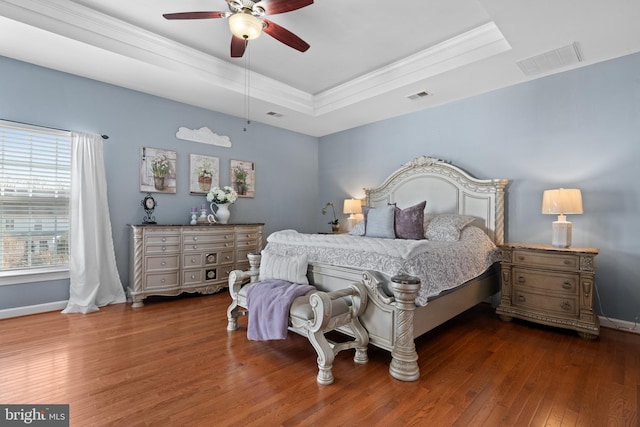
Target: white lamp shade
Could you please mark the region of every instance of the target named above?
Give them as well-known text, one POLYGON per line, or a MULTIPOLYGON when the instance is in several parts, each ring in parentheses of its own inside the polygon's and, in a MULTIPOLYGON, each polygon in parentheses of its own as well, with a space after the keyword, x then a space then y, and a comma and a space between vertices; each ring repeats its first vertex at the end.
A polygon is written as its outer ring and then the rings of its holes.
POLYGON ((344 202, 343 209, 343 213, 346 214, 358 214, 362 213, 361 201, 357 199, 345 199, 344 202))
POLYGON ((231 15, 228 19, 230 29, 233 35, 241 39, 252 40, 258 38, 262 32, 263 26, 262 21, 248 13, 241 12, 231 15))
POLYGON ((545 214, 556 214, 560 215, 573 214, 583 214, 583 209, 581 191, 578 189, 567 189, 561 188, 559 189, 545 190, 543 194, 542 213, 545 214))
POLYGON ((552 246, 565 248, 571 246, 572 240, 572 226, 571 222, 567 221, 565 214, 583 214, 583 209, 581 191, 578 189, 565 189, 561 188, 559 189, 545 190, 543 194, 542 214, 558 214, 558 219, 552 223, 552 246))

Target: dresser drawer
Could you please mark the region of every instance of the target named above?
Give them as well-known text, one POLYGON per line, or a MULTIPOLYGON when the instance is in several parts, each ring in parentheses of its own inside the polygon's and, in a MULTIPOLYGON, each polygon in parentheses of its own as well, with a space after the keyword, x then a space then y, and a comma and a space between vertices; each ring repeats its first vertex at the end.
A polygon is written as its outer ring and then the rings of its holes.
POLYGON ((174 255, 160 256, 149 256, 145 257, 145 268, 147 272, 176 269, 179 268, 179 254, 174 255))
POLYGON ((547 253, 534 251, 520 250, 513 250, 513 264, 525 264, 528 266, 538 266, 544 268, 551 268, 576 271, 579 267, 579 256, 571 254, 547 253))
POLYGON ((543 312, 557 316, 561 316, 567 318, 577 318, 579 314, 579 300, 577 296, 561 296, 543 295, 534 293, 515 287, 512 302, 512 306, 528 309, 532 311, 543 312))
POLYGON ((224 242, 234 242, 234 235, 233 231, 227 231, 219 230, 221 231, 203 233, 185 232, 183 238, 183 243, 186 244, 192 243, 193 244, 201 243, 224 242))
POLYGON ((162 273, 156 274, 146 274, 146 289, 156 289, 177 288, 179 285, 179 273, 177 270, 173 272, 162 273))
POLYGON ((551 291, 571 295, 579 295, 579 290, 578 284, 579 282, 579 275, 575 274, 559 272, 534 270, 523 268, 517 268, 513 267, 513 276, 514 286, 518 286, 537 289, 545 291, 551 291))
POLYGON ((187 285, 201 283, 205 280, 203 279, 204 275, 204 270, 200 269, 196 270, 187 270, 183 271, 183 285, 187 285))
POLYGON ((148 233, 145 237, 145 245, 180 245, 180 235, 176 233, 177 234, 158 234, 148 233))
POLYGON ((224 249, 233 248, 234 244, 233 239, 232 241, 214 242, 199 242, 183 243, 183 251, 187 252, 192 251, 213 251, 219 249, 224 249))

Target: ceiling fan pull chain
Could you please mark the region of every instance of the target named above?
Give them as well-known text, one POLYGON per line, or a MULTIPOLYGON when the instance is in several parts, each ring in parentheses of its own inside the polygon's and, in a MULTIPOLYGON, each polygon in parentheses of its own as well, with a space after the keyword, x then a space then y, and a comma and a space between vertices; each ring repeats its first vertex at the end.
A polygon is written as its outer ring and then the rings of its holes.
MULTIPOLYGON (((251 52, 248 48, 248 41, 249 40, 245 39, 245 47, 248 51, 245 57, 245 115, 247 127, 250 123, 250 60, 251 52)), ((246 125, 242 130, 246 132, 247 128, 246 125)))

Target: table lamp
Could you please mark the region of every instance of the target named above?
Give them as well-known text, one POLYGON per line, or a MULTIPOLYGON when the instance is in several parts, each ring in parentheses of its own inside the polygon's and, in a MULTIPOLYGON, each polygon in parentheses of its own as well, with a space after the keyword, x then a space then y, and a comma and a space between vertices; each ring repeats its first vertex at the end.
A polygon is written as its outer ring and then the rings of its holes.
POLYGON ((355 225, 357 221, 355 214, 359 214, 362 213, 362 205, 360 199, 344 199, 343 212, 345 214, 349 214, 348 221, 348 230, 352 230, 355 225))
POLYGON ((583 214, 583 209, 581 191, 578 189, 567 189, 562 188, 558 189, 545 190, 543 194, 542 211, 543 214, 558 214, 558 219, 552 223, 552 246, 562 248, 566 248, 571 246, 572 223, 566 220, 566 214, 583 214))

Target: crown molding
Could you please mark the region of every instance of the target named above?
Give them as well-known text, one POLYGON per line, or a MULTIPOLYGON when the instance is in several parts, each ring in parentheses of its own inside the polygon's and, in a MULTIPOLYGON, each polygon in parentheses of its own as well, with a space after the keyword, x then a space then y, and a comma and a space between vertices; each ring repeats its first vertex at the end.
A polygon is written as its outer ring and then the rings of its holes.
MULTIPOLYGON (((245 69, 218 58, 79 4, 65 0, 0 0, 0 15, 15 21, 131 59, 176 74, 176 79, 199 81, 205 87, 213 87, 241 94, 245 94, 245 69)), ((445 72, 490 57, 512 48, 493 22, 489 22, 413 55, 316 95, 299 90, 284 83, 255 72, 251 72, 251 98, 263 101, 312 117, 318 117, 445 72)))

